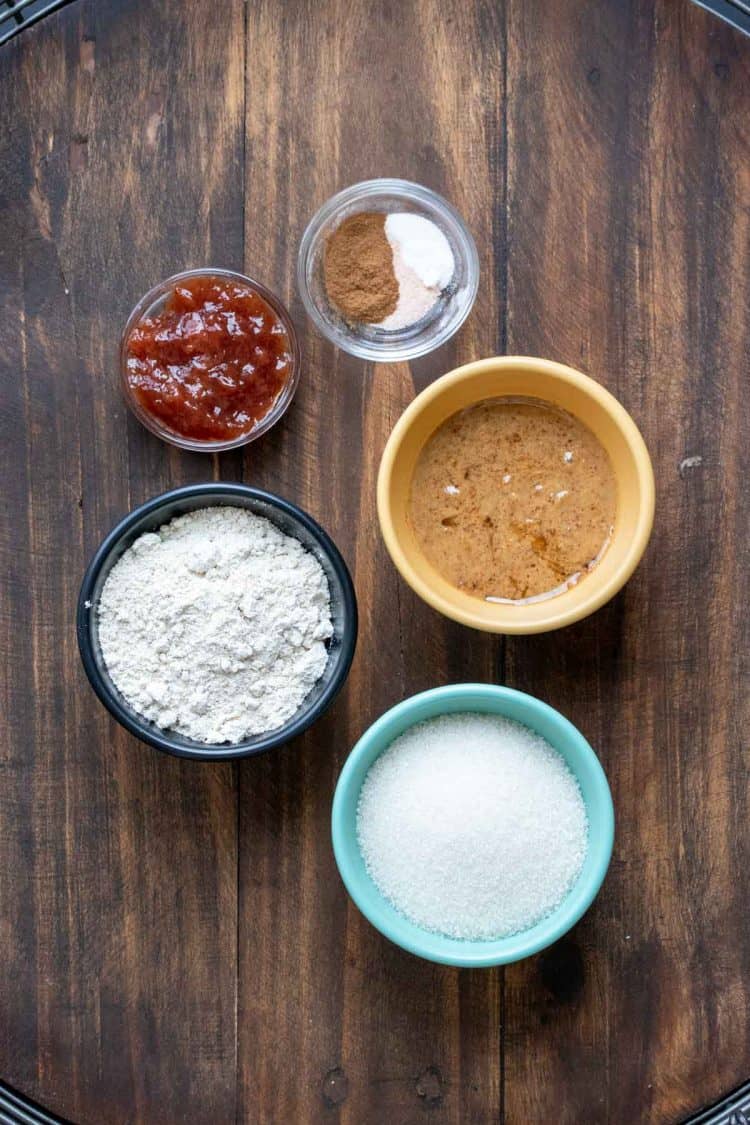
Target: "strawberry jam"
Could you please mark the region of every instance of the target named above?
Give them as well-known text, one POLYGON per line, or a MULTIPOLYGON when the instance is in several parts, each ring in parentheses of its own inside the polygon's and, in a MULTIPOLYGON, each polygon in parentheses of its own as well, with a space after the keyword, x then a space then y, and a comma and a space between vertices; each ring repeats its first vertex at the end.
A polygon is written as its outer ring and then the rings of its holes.
POLYGON ((248 284, 215 275, 182 279, 172 290, 159 313, 139 320, 131 331, 125 346, 127 381, 140 407, 167 429, 187 439, 210 442, 231 441, 250 433, 270 410, 293 373, 294 357, 287 329, 269 303, 248 284))

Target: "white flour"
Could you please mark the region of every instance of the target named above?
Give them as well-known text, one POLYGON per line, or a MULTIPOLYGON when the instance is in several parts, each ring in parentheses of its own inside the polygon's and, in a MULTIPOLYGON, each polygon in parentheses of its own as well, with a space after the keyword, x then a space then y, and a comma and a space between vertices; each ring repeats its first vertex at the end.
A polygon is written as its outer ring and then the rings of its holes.
POLYGON ((278 728, 291 718, 327 667, 326 641, 332 634, 329 585, 319 561, 295 539, 281 532, 272 523, 243 509, 215 505, 177 518, 154 533, 143 534, 115 565, 104 584, 98 608, 101 650, 112 680, 134 709, 161 727, 207 743, 238 742, 247 737, 278 728))

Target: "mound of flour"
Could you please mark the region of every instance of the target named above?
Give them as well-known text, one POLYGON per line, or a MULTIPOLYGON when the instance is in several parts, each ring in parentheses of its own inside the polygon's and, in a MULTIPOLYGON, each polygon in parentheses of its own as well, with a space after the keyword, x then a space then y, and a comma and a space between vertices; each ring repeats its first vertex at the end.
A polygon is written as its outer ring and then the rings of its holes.
POLYGON ((274 730, 291 718, 327 666, 326 640, 332 636, 329 585, 320 563, 294 538, 284 534, 267 520, 243 509, 215 506, 192 512, 138 538, 113 568, 104 585, 98 607, 100 641, 104 660, 113 682, 135 710, 161 727, 205 743, 236 743, 252 735, 274 730))

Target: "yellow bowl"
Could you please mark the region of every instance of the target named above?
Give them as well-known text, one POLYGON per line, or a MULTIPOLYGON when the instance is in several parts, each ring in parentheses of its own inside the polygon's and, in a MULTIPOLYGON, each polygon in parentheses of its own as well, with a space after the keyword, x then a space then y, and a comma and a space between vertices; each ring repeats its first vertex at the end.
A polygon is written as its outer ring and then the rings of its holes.
POLYGON ((410 404, 393 429, 383 453, 378 476, 377 501, 381 530, 391 558, 405 580, 423 600, 450 619, 480 630, 504 634, 530 634, 558 629, 586 617, 612 598, 628 580, 644 553, 652 528, 654 512, 654 478, 648 451, 635 423, 618 401, 596 381, 565 365, 543 359, 510 356, 485 359, 464 365, 435 381, 410 404), (449 416, 483 400, 503 396, 522 396, 542 399, 566 410, 588 426, 608 452, 618 481, 618 507, 613 538, 602 560, 582 582, 547 600, 521 605, 490 603, 460 591, 445 580, 423 555, 407 519, 410 486, 417 459, 428 439, 449 416))

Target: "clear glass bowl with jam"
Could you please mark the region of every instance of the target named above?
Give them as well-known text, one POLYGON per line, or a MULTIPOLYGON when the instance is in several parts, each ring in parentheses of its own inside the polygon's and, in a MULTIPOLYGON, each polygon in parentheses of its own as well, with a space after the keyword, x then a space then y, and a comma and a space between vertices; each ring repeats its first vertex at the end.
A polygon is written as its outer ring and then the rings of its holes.
POLYGON ((239 447, 260 437, 285 413, 296 391, 300 373, 300 353, 295 329, 288 311, 278 297, 254 279, 232 271, 206 267, 176 274, 151 289, 137 304, 126 323, 120 346, 120 375, 126 402, 139 421, 158 437, 178 447, 194 451, 215 452, 239 447))

